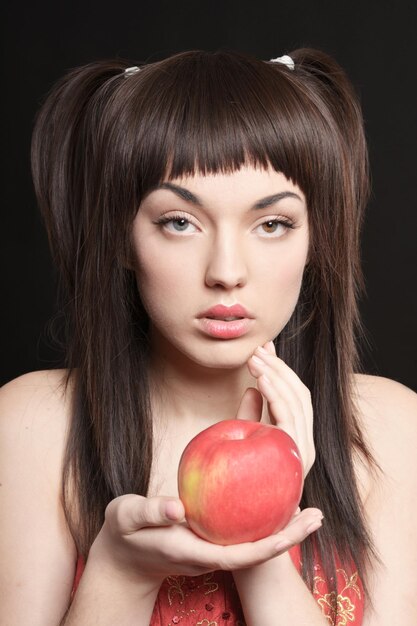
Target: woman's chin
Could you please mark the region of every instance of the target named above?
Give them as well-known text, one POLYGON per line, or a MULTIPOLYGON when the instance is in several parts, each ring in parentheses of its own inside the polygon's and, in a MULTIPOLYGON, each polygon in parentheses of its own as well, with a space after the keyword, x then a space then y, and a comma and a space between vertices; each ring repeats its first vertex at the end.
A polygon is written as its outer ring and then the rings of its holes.
POLYGON ((207 370, 239 370, 247 366, 247 362, 259 345, 263 345, 270 338, 261 336, 244 337, 231 340, 201 340, 201 338, 181 341, 179 337, 173 340, 155 332, 153 343, 153 358, 155 362, 161 361, 167 363, 175 364, 175 368, 193 369, 201 367, 207 370))
POLYGON ((231 349, 230 345, 228 348, 214 346, 210 349, 206 350, 202 350, 195 354, 187 354, 188 357, 195 365, 212 370, 238 370, 246 367, 248 359, 249 359, 258 345, 250 346, 231 349))

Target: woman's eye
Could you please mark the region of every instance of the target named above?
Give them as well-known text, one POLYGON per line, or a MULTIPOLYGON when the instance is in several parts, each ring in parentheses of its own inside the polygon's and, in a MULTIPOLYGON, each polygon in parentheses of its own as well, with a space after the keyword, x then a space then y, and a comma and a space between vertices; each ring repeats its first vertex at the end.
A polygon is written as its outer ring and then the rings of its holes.
POLYGON ((293 224, 290 223, 281 219, 271 219, 264 222, 257 227, 257 231, 259 228, 261 231, 260 235, 273 235, 278 237, 283 235, 289 229, 294 228, 293 224))
POLYGON ((189 234, 197 230, 195 226, 186 218, 181 216, 174 216, 172 217, 162 217, 158 219, 157 224, 162 226, 166 231, 173 233, 185 233, 189 234))
POLYGON ((177 219, 172 219, 164 223, 168 226, 169 224, 172 228, 172 229, 179 232, 183 232, 187 230, 190 223, 184 218, 175 218, 177 219))

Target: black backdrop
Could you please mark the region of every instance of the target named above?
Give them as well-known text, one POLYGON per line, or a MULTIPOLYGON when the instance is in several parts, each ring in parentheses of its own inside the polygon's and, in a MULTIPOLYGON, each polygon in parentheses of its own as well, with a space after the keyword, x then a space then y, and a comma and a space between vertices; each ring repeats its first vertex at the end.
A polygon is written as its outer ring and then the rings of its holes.
POLYGON ((59 355, 51 346, 44 328, 54 312, 55 292, 54 273, 42 224, 37 210, 30 179, 29 148, 33 118, 43 96, 57 78, 67 69, 92 60, 117 56, 140 62, 159 59, 179 51, 196 48, 211 50, 224 47, 246 51, 266 60, 305 45, 318 47, 334 55, 347 71, 361 95, 370 150, 373 187, 363 238, 363 259, 367 290, 361 308, 368 339, 361 342, 366 371, 396 379, 413 388, 417 389, 416 342, 417 296, 416 292, 417 244, 415 185, 416 177, 416 84, 417 20, 414 0, 359 2, 315 1, 194 1, 78 2, 12 2, 6 5, 3 93, 5 127, 1 240, 2 266, 1 383, 25 372, 55 366, 59 355))

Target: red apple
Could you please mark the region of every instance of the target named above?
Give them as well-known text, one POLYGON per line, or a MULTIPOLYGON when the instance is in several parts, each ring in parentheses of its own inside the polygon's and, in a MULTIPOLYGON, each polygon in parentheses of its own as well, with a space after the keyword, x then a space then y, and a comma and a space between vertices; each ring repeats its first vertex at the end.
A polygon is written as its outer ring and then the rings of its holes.
POLYGON ((225 420, 217 423, 201 432, 189 442, 181 457, 178 474, 179 495, 184 505, 188 524, 193 531, 203 538, 214 543, 225 545, 257 540, 277 532, 286 526, 297 509, 303 489, 303 472, 301 458, 296 444, 288 434, 274 426, 243 420, 225 420))

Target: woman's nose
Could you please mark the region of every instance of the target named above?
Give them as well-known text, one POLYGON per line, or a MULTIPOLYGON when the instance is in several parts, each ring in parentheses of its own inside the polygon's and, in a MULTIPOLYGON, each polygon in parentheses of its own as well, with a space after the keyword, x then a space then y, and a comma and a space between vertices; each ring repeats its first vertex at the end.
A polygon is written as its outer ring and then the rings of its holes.
POLYGON ((224 288, 231 289, 235 287, 240 287, 245 285, 247 281, 247 269, 243 251, 234 237, 226 236, 222 235, 217 237, 209 251, 205 279, 207 286, 211 287, 220 286, 224 288))

